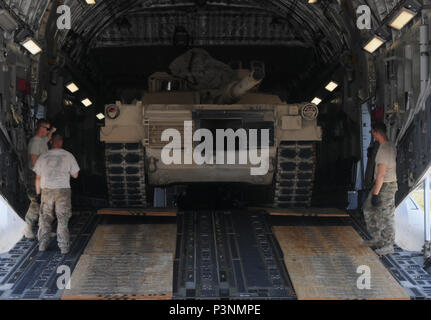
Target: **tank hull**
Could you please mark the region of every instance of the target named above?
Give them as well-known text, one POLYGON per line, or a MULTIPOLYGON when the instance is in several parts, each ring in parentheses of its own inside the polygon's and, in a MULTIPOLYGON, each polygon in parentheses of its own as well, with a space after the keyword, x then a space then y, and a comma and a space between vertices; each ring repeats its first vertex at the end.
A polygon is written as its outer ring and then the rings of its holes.
MULTIPOLYGON (((310 203, 303 198, 311 198, 313 180, 309 173, 314 177, 315 157, 312 146, 322 138, 321 128, 317 124, 317 119, 305 118, 302 111, 308 104, 251 104, 247 103, 231 105, 197 104, 147 104, 139 102, 133 105, 115 104, 118 114, 113 118, 107 117, 100 136, 107 145, 139 143, 143 149, 144 157, 138 175, 144 177, 147 188, 160 187, 178 184, 201 183, 241 183, 264 186, 274 185, 276 202, 281 205, 302 205, 310 203), (301 149, 308 148, 306 154, 300 151, 291 158, 285 157, 289 150, 280 153, 281 146, 287 143, 299 144, 301 149), (279 165, 284 161, 283 166, 293 165, 292 175, 279 175, 280 171, 285 170, 279 165), (300 203, 295 200, 288 202, 285 197, 301 192, 300 203), (307 180, 300 179, 303 170, 307 173, 307 180), (208 135, 203 138, 201 130, 205 130, 208 135), (234 138, 228 138, 229 134, 233 134, 234 138), (286 191, 287 185, 292 191, 286 191)), ((125 171, 127 164, 125 160, 122 164, 125 171)), ((113 164, 107 163, 108 167, 112 168, 113 164)), ((108 170, 107 174, 108 178, 112 176, 108 170)), ((127 191, 123 192, 127 199, 127 191)))

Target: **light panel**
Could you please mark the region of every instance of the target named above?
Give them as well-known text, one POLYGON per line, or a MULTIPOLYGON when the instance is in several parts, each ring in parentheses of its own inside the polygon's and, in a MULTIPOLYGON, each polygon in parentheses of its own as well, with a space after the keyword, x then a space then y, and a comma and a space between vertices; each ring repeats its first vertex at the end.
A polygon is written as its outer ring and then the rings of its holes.
POLYGON ((363 49, 372 54, 373 53, 381 47, 385 42, 386 41, 376 35, 368 42, 363 49))
POLYGON ((416 13, 412 11, 405 8, 402 8, 398 13, 394 19, 389 23, 389 26, 397 30, 400 30, 406 25, 415 17, 416 13))
POLYGON ((86 3, 90 5, 95 5, 96 3, 96 1, 94 0, 86 0, 86 3))
POLYGON ((318 105, 322 102, 322 99, 321 99, 317 97, 315 97, 312 101, 313 104, 318 105))
POLYGON ((21 43, 22 46, 26 49, 33 55, 35 55, 41 52, 42 50, 40 46, 31 38, 28 38, 22 42, 21 43))
POLYGON ((333 81, 332 81, 324 88, 328 91, 332 92, 339 86, 338 83, 337 83, 333 81))
POLYGON ((97 114, 96 117, 100 120, 102 120, 106 117, 101 113, 97 114))
POLYGON ((91 106, 92 104, 91 100, 87 98, 81 101, 84 106, 87 107, 91 106))
POLYGON ((67 84, 66 87, 71 93, 74 93, 78 91, 79 89, 79 87, 73 82, 71 82, 67 84))

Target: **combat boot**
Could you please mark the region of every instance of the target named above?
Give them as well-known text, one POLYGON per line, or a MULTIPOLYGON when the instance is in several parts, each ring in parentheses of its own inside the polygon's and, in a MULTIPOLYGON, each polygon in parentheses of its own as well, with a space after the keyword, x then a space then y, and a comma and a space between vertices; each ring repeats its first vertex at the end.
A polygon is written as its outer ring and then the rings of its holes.
POLYGON ((392 254, 394 253, 394 249, 393 245, 389 245, 375 250, 376 253, 380 256, 386 255, 388 254, 392 254))
POLYGON ((44 241, 42 242, 40 242, 39 245, 39 251, 43 251, 42 252, 47 250, 48 244, 48 242, 44 241))
POLYGON ((35 234, 33 233, 32 226, 31 227, 28 223, 27 225, 26 223, 25 228, 23 233, 25 238, 32 240, 35 239, 35 234))

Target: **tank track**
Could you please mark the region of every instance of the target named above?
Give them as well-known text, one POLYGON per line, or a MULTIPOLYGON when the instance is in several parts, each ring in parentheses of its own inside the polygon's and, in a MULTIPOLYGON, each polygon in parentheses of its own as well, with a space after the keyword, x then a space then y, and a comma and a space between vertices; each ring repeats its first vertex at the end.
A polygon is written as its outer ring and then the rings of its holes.
POLYGON ((141 143, 115 143, 111 144, 106 144, 105 149, 106 172, 110 207, 147 207, 146 188, 145 165, 145 156, 144 149, 141 143))
POLYGON ((298 207, 309 207, 311 204, 314 181, 316 163, 315 148, 315 142, 281 142, 278 149, 277 158, 277 170, 275 178, 273 207, 287 208, 298 207))

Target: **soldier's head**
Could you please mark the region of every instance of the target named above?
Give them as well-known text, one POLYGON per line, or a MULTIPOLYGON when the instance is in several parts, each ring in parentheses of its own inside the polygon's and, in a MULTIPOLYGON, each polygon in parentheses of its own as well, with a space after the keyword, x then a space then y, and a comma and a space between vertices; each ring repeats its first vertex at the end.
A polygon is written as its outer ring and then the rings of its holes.
POLYGON ((388 140, 387 134, 387 130, 386 125, 382 122, 373 122, 371 126, 371 132, 375 140, 379 142, 380 143, 384 142, 388 140))
POLYGON ((51 142, 51 144, 53 149, 57 149, 62 148, 63 144, 63 139, 62 135, 56 132, 52 135, 51 142))
POLYGON ((36 134, 37 135, 41 137, 46 137, 49 133, 50 128, 51 130, 51 126, 49 121, 45 119, 40 119, 37 121, 36 134))

